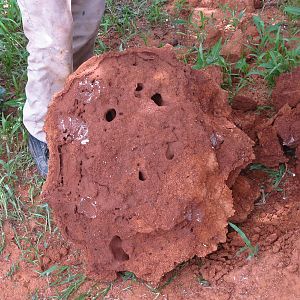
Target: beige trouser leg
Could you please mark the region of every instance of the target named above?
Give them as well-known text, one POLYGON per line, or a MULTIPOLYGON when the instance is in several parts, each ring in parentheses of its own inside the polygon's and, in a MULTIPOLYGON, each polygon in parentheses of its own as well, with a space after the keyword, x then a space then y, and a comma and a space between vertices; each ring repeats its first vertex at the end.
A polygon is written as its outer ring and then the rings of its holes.
POLYGON ((72 0, 72 12, 74 25, 73 44, 73 48, 74 70, 78 68, 82 63, 88 59, 93 56, 95 41, 98 32, 98 28, 105 8, 105 0, 72 0))
POLYGON ((87 59, 92 56, 95 38, 96 38, 98 26, 104 10, 104 0, 53 0, 49 1, 41 0, 18 0, 22 16, 24 32, 29 41, 27 47, 29 53, 28 64, 28 81, 26 87, 26 102, 24 107, 23 118, 24 124, 30 134, 42 141, 46 142, 45 135, 43 129, 45 116, 47 112, 48 105, 54 93, 62 89, 66 78, 73 70, 73 53, 74 55, 74 67, 76 68, 87 59))

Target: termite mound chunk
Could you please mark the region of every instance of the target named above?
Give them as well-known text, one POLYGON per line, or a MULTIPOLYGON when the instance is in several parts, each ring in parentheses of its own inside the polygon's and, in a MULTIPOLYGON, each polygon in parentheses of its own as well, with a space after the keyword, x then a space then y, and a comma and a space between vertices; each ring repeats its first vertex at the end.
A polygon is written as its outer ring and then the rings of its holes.
POLYGON ((227 219, 234 214, 231 188, 240 172, 253 158, 252 141, 227 118, 231 110, 227 104, 227 95, 206 72, 193 70, 177 60, 169 47, 161 49, 148 48, 131 50, 120 53, 112 53, 90 59, 69 77, 63 91, 55 96, 49 109, 45 127, 50 152, 49 173, 44 189, 44 196, 51 205, 60 228, 66 237, 86 252, 87 265, 92 272, 97 274, 103 279, 113 279, 117 272, 127 270, 148 281, 157 283, 163 275, 180 263, 196 255, 202 257, 216 250, 218 243, 226 241, 227 219))

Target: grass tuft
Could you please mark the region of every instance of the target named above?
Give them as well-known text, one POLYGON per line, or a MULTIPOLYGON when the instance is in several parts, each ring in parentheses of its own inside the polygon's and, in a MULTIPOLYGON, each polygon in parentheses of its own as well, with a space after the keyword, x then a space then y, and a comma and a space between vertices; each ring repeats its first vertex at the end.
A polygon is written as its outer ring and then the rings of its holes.
POLYGON ((247 237, 245 233, 237 226, 234 224, 230 222, 227 223, 240 235, 245 244, 245 246, 240 249, 237 253, 237 255, 239 255, 243 252, 247 250, 249 251, 249 255, 248 255, 247 259, 251 259, 252 258, 256 255, 257 255, 258 251, 258 245, 254 246, 252 245, 250 241, 247 237))

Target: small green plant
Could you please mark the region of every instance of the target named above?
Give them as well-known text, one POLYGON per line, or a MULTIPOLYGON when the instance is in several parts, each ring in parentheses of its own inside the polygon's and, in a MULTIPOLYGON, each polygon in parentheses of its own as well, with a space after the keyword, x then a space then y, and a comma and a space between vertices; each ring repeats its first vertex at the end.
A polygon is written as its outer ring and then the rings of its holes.
POLYGON ((289 71, 300 64, 300 45, 292 49, 287 48, 287 43, 292 39, 284 38, 281 31, 281 25, 280 23, 272 25, 266 27, 262 19, 258 16, 254 16, 253 19, 259 34, 260 38, 260 43, 253 46, 255 47, 250 47, 251 53, 252 51, 252 56, 256 58, 256 68, 251 71, 251 74, 255 74, 260 75, 266 79, 270 86, 273 86, 275 83, 275 79, 281 74, 285 72, 289 71))
POLYGON ((256 109, 256 110, 258 113, 262 111, 273 111, 276 109, 272 106, 268 105, 258 105, 256 109))
POLYGON ((49 206, 48 203, 43 203, 35 206, 35 211, 31 212, 31 217, 36 219, 36 224, 37 224, 43 227, 45 232, 47 232, 48 231, 51 235, 52 231, 52 226, 51 211, 49 206))
POLYGON ((279 168, 277 169, 268 168, 262 164, 258 163, 254 164, 253 163, 250 167, 250 170, 259 170, 266 173, 272 179, 272 183, 273 189, 275 189, 277 191, 284 191, 279 186, 282 181, 284 177, 287 172, 287 169, 285 164, 280 164, 279 168))
POLYGON ((105 299, 105 297, 113 287, 113 283, 109 283, 106 287, 99 287, 98 284, 94 284, 89 290, 79 295, 79 296, 74 299, 76 300, 84 300, 91 299, 95 300, 101 297, 101 299, 105 299))
POLYGON ((299 19, 300 17, 300 7, 292 6, 287 6, 284 8, 284 12, 290 16, 291 16, 292 19, 299 19))
POLYGON ((236 29, 240 23, 241 20, 245 14, 245 9, 240 11, 239 12, 237 7, 233 8, 230 7, 228 3, 225 4, 219 4, 219 6, 222 12, 225 14, 229 13, 229 16, 225 18, 228 22, 228 25, 232 27, 234 28, 232 29, 236 29))
POLYGON ((5 79, 8 96, 16 96, 20 98, 21 94, 24 101, 24 84, 26 77, 26 70, 25 63, 26 65, 27 52, 25 47, 26 43, 26 40, 22 31, 22 22, 18 6, 16 0, 6 1, 4 6, 3 0, 0 6, 0 60, 1 64, 0 71, 0 78, 5 79), (14 86, 14 90, 10 88, 14 86))
POLYGON ((183 269, 190 263, 188 262, 183 262, 176 266, 176 267, 171 273, 166 276, 168 276, 166 280, 158 287, 154 287, 147 283, 145 283, 145 285, 151 292, 155 294, 155 298, 153 299, 157 299, 161 294, 163 289, 175 280, 183 269))
MULTIPOLYGON (((106 12, 101 20, 100 29, 100 35, 109 39, 113 36, 113 39, 119 39, 119 51, 123 51, 134 38, 139 35, 143 35, 151 31, 152 27, 155 25, 164 23, 169 21, 170 17, 164 8, 164 6, 167 2, 166 0, 144 1, 136 0, 124 2, 120 0, 116 1, 110 0, 106 0, 106 12), (143 24, 142 27, 139 25, 143 24)), ((96 53, 100 54, 110 49, 110 44, 106 45, 105 43, 97 41, 96 53)))
POLYGON ((197 57, 195 65, 191 68, 198 70, 204 68, 211 65, 215 65, 221 67, 224 76, 223 81, 222 87, 226 89, 231 90, 232 88, 232 77, 239 74, 234 74, 232 71, 232 65, 225 60, 225 59, 220 53, 222 46, 222 41, 220 38, 219 40, 211 49, 205 50, 204 50, 201 42, 200 45, 198 49, 197 50, 197 57))
POLYGON ((137 279, 136 275, 132 272, 126 271, 120 273, 122 279, 125 281, 131 280, 136 281, 137 279))
POLYGON ((1 237, 0 244, 0 255, 2 255, 5 248, 6 244, 5 234, 2 228, 2 225, 0 224, 1 225, 1 229, 0 233, 1 237))
POLYGON ((44 271, 40 273, 38 272, 41 277, 45 277, 49 278, 49 286, 57 289, 57 293, 58 295, 54 298, 61 300, 66 300, 76 292, 80 287, 87 279, 85 275, 78 273, 73 273, 74 269, 70 266, 59 266, 55 265, 44 271))
POLYGON ((176 0, 174 6, 174 13, 176 18, 178 18, 178 17, 182 11, 190 11, 191 8, 187 0, 176 0))
POLYGON ((239 12, 236 11, 238 10, 230 10, 231 14, 231 17, 229 19, 229 25, 233 27, 235 30, 238 27, 241 21, 241 20, 245 14, 245 10, 243 10, 239 12))
POLYGON ((238 60, 235 64, 235 69, 239 71, 239 72, 241 72, 239 73, 244 75, 248 73, 250 69, 250 65, 247 62, 245 57, 242 57, 242 58, 238 60))
POLYGON ((31 296, 31 300, 39 300, 39 290, 37 289, 36 288, 34 292, 31 296))
POLYGON ((163 10, 163 6, 167 1, 165 0, 154 0, 152 4, 148 7, 147 11, 146 18, 151 24, 163 23, 167 21, 168 21, 168 15, 164 9, 163 10))
POLYGON ((250 241, 247 237, 245 233, 237 226, 234 224, 230 222, 227 223, 240 235, 245 244, 245 246, 240 249, 237 253, 237 255, 239 255, 243 252, 247 250, 249 251, 249 255, 248 255, 247 259, 251 259, 252 258, 256 255, 257 255, 258 251, 258 245, 254 246, 252 245, 250 241))
POLYGON ((207 34, 207 32, 205 32, 205 28, 208 23, 213 21, 212 20, 212 19, 208 17, 201 11, 198 13, 199 19, 197 20, 196 21, 192 14, 189 15, 187 19, 181 19, 175 18, 172 22, 176 29, 179 25, 183 25, 185 29, 184 32, 180 31, 177 31, 177 34, 182 35, 189 35, 196 36, 196 40, 200 43, 198 44, 203 44, 204 41, 207 34))
POLYGON ((209 287, 211 284, 205 279, 204 279, 202 275, 197 278, 199 279, 197 279, 199 284, 204 287, 209 287))
POLYGON ((195 70, 201 69, 210 65, 215 65, 226 68, 228 66, 223 56, 220 55, 220 53, 222 45, 222 41, 220 38, 219 40, 212 48, 208 50, 204 50, 201 42, 197 52, 197 58, 196 63, 193 67, 193 69, 197 69, 195 70))
POLYGON ((9 270, 6 275, 7 277, 11 277, 18 271, 20 267, 19 268, 19 263, 12 263, 12 264, 9 270))

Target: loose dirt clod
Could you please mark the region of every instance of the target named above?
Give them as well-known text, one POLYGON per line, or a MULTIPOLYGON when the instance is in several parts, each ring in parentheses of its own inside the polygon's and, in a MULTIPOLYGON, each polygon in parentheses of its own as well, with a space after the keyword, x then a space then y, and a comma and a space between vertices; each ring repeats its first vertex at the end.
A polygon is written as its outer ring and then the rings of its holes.
POLYGON ((300 174, 300 157, 299 153, 300 145, 300 103, 294 108, 292 108, 287 104, 280 109, 277 115, 273 126, 276 131, 278 136, 282 142, 282 146, 293 151, 295 151, 295 155, 294 155, 297 160, 297 165, 296 169, 299 176, 300 174))
POLYGON ((276 130, 271 126, 267 126, 257 133, 258 137, 259 143, 255 149, 256 160, 266 166, 271 167, 278 167, 280 163, 285 163, 289 160, 284 154, 282 147, 277 136, 276 130))
POLYGON ((275 87, 272 93, 272 97, 273 101, 274 104, 278 111, 283 105, 288 104, 292 107, 295 107, 299 102, 300 104, 300 88, 299 84, 300 80, 300 67, 298 67, 293 69, 290 73, 284 73, 282 74, 277 78, 275 87))
POLYGON ((234 206, 235 212, 234 216, 230 218, 230 221, 240 223, 246 220, 248 215, 250 214, 254 207, 254 202, 259 198, 260 194, 260 190, 258 186, 253 181, 246 177, 240 175, 236 180, 234 185, 232 189, 234 201, 234 206))
POLYGON ((196 255, 202 257, 216 250, 218 243, 226 241, 227 221, 234 214, 232 194, 230 189, 243 168, 253 160, 252 141, 227 118, 231 110, 227 104, 227 95, 206 72, 193 70, 177 61, 172 51, 168 48, 159 49, 145 48, 93 57, 70 76, 63 91, 55 97, 49 109, 45 128, 50 151, 49 175, 44 188, 44 196, 51 205, 61 229, 67 238, 86 251, 89 269, 104 279, 114 279, 117 271, 130 270, 143 279, 157 283, 163 274, 173 269, 178 264, 196 255))

